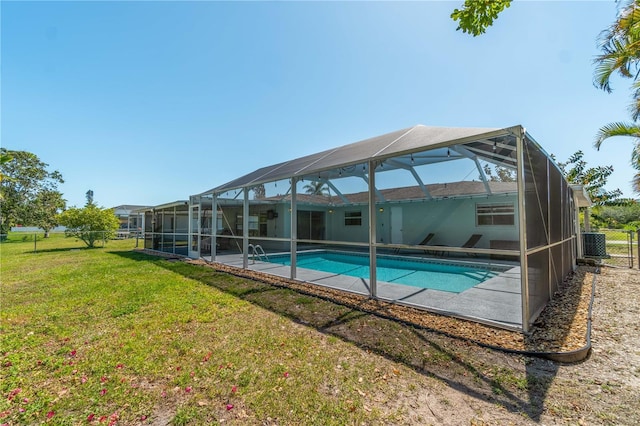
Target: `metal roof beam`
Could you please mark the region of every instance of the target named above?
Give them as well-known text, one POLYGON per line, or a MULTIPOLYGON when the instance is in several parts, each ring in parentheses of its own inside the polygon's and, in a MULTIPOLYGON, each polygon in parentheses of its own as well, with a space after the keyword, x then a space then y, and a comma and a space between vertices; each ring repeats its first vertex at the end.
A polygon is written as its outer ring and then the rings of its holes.
MULTIPOLYGON (((382 202, 385 202, 386 200, 384 196, 382 194, 378 189, 374 187, 374 190, 378 199, 382 202)), ((365 173, 362 177, 368 186, 369 184, 369 179, 367 175, 365 173)))
POLYGON ((324 179, 320 181, 326 184, 332 189, 333 189, 336 194, 345 204, 349 204, 349 200, 339 191, 331 181, 324 179))
POLYGON ((453 146, 452 149, 464 156, 470 158, 475 164, 479 172, 480 177, 484 185, 487 194, 491 195, 492 193, 484 171, 478 159, 478 155, 463 146, 453 146))
POLYGON ((493 194, 492 193, 492 192, 485 173, 477 157, 474 157, 474 161, 476 165, 480 175, 481 180, 482 180, 486 190, 489 195, 493 194))
POLYGON ((498 165, 503 165, 506 163, 513 163, 509 164, 514 168, 516 167, 516 160, 510 157, 501 155, 496 153, 489 153, 481 149, 468 146, 465 148, 475 153, 478 153, 481 158, 486 161, 498 165), (506 161, 504 163, 499 161, 495 160, 495 157, 506 161))
POLYGON ((409 165, 406 165, 396 160, 387 160, 387 162, 397 167, 397 168, 401 168, 409 171, 413 176, 421 190, 429 200, 434 199, 430 193, 420 177, 413 167, 409 165))

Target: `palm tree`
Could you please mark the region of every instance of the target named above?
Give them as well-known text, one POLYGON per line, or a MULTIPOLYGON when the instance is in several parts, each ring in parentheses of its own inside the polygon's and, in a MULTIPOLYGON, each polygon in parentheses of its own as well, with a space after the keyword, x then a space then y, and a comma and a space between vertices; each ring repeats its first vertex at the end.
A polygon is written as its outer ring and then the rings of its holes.
POLYGON ((600 46, 603 53, 595 58, 596 67, 594 79, 594 85, 610 93, 612 89, 610 85, 610 76, 617 72, 625 78, 632 78, 634 82, 634 87, 632 110, 632 117, 634 121, 638 119, 640 112, 638 101, 638 91, 639 87, 637 82, 640 59, 640 5, 638 0, 634 0, 620 10, 617 20, 607 29, 600 34, 600 46))
POLYGON ((601 35, 601 48, 603 53, 595 59, 596 68, 594 78, 594 84, 607 92, 611 92, 610 79, 613 74, 617 73, 623 77, 632 79, 632 102, 629 107, 633 123, 625 122, 616 122, 608 124, 599 129, 594 145, 599 150, 602 144, 606 139, 616 136, 628 136, 634 138, 634 146, 631 157, 631 165, 638 171, 632 181, 634 191, 640 194, 640 127, 637 123, 640 117, 640 0, 633 0, 620 10, 617 20, 606 30, 601 35))
POLYGON ((314 195, 329 196, 329 189, 327 184, 323 182, 319 181, 311 181, 311 182, 303 187, 303 188, 307 194, 314 195))
POLYGON ((615 122, 601 127, 596 135, 594 146, 599 150, 602 143, 605 140, 611 137, 618 136, 628 136, 634 138, 634 147, 631 156, 631 163, 633 168, 637 171, 632 180, 632 188, 636 193, 640 193, 640 126, 634 123, 615 122))

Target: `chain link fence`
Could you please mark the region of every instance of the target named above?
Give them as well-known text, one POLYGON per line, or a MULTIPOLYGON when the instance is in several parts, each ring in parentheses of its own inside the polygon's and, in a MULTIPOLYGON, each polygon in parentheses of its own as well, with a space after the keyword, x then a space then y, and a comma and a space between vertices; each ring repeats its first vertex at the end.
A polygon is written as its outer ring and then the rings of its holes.
POLYGON ((611 266, 633 268, 638 268, 640 261, 640 252, 638 249, 638 242, 640 235, 640 231, 633 231, 618 229, 599 229, 595 232, 583 234, 583 240, 584 256, 599 259, 603 264, 611 266))
MULTIPOLYGON (((63 231, 53 231, 46 234, 42 231, 37 232, 31 231, 13 231, 8 234, 0 234, 0 244, 20 242, 25 243, 31 243, 33 248, 33 252, 37 252, 45 242, 49 249, 51 249, 51 244, 55 245, 56 240, 69 239, 74 239, 79 242, 78 247, 86 247, 86 244, 77 237, 67 237, 63 231)), ((127 239, 136 239, 136 248, 139 245, 144 245, 144 237, 142 232, 128 232, 124 234, 120 232, 106 231, 91 231, 91 238, 94 242, 94 247, 105 247, 108 240, 127 239)), ((59 243, 65 247, 68 243, 59 243)))

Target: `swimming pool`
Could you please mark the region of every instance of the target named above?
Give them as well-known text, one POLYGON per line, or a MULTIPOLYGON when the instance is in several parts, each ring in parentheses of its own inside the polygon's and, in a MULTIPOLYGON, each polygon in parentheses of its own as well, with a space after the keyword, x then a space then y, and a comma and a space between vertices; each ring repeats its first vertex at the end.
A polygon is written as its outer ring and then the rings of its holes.
MULTIPOLYGON (((378 256, 376 272, 378 281, 408 285, 415 287, 432 289, 456 293, 462 292, 496 276, 508 268, 494 267, 488 270, 487 265, 481 264, 446 262, 427 259, 390 256, 378 256)), ((326 251, 319 251, 301 252, 297 254, 297 267, 367 279, 370 275, 368 254, 346 252, 326 251)), ((288 253, 283 255, 269 255, 268 262, 286 265, 290 265, 290 257, 288 253)))

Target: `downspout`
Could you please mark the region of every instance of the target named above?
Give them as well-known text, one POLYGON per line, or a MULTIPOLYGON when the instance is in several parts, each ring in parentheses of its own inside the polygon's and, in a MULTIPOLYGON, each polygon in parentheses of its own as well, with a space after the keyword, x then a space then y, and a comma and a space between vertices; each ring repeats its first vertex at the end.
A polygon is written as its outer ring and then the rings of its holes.
MULTIPOLYGON (((582 235, 580 228, 579 217, 579 209, 577 196, 572 190, 574 211, 573 210, 574 218, 574 230, 576 237, 575 248, 576 246, 576 256, 579 260, 583 258, 582 235)), ((573 259, 573 266, 575 266, 575 259, 573 259)))
POLYGON ((375 161, 369 161, 368 165, 369 169, 368 190, 369 212, 369 252, 370 258, 369 267, 370 271, 369 275, 370 293, 371 298, 377 298, 376 249, 376 199, 375 176, 375 161))
POLYGON ((297 185, 298 179, 295 177, 291 177, 291 203, 290 208, 291 212, 290 223, 291 228, 290 231, 290 264, 291 262, 290 271, 290 275, 291 279, 296 279, 297 261, 297 185))
POLYGON ((590 223, 590 208, 588 207, 586 207, 584 214, 584 224, 585 232, 591 232, 590 223))
POLYGON ((530 310, 529 303, 528 270, 527 248, 526 229, 525 198, 524 154, 524 136, 525 132, 523 128, 519 127, 518 133, 516 136, 517 175, 518 203, 518 215, 519 231, 520 253, 521 283, 522 326, 524 332, 529 332, 529 327, 530 310))

